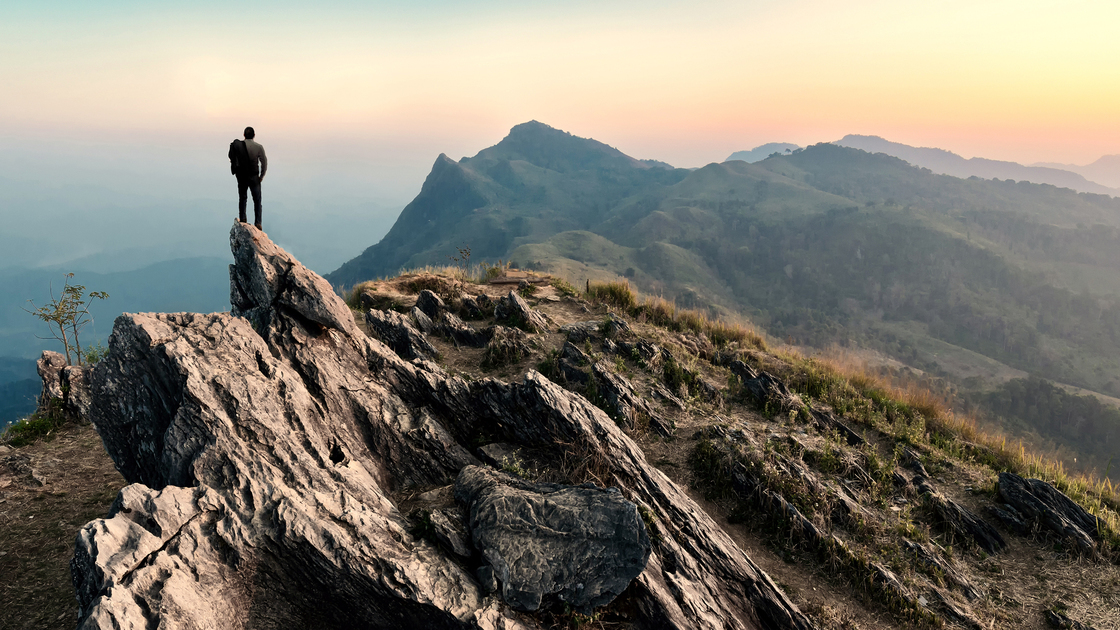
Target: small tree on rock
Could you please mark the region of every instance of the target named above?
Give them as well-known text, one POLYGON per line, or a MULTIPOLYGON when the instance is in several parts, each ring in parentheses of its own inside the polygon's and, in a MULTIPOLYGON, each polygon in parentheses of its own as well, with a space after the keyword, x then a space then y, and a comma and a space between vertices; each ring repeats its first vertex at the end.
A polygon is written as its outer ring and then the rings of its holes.
POLYGON ((33 309, 23 309, 48 324, 52 336, 39 338, 55 338, 63 344, 68 366, 73 364, 71 350, 76 356, 78 365, 82 365, 83 355, 79 340, 79 332, 92 320, 88 309, 94 299, 104 299, 108 297, 108 293, 101 291, 92 291, 87 294, 85 285, 69 284, 74 273, 66 273, 64 286, 59 297, 55 298, 52 285, 50 302, 43 306, 36 306, 33 300, 28 300, 33 309))

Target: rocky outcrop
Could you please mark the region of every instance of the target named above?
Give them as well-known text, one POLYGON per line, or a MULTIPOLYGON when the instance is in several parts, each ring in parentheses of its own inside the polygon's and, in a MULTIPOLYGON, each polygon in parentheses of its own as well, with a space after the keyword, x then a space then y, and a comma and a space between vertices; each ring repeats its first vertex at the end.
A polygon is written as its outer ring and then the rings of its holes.
MULTIPOLYGON (((1000 498, 1017 513, 1025 517, 1023 530, 1029 528, 1028 521, 1046 529, 1073 544, 1080 552, 1093 556, 1097 555, 1095 539, 1098 535, 1099 527, 1097 518, 1049 484, 1037 479, 1025 479, 1013 473, 1001 472, 999 476, 998 489, 1000 498)), ((1010 519, 1016 518, 1009 514, 1010 519)))
POLYGON ((988 523, 968 509, 939 492, 933 487, 929 479, 919 476, 912 480, 919 494, 923 495, 927 502, 937 514, 943 526, 957 535, 970 539, 987 553, 994 554, 1003 550, 1008 545, 1001 535, 988 523))
POLYGON ((45 350, 37 361, 37 371, 42 381, 42 389, 37 402, 39 414, 62 414, 68 421, 87 421, 91 401, 88 380, 90 371, 89 367, 67 365, 66 359, 61 353, 45 350))
POLYGON ((672 421, 653 409, 647 401, 636 393, 631 382, 623 376, 613 371, 605 361, 599 361, 592 366, 592 373, 597 381, 597 389, 605 404, 615 418, 624 428, 631 429, 647 426, 664 437, 672 437, 675 428, 672 421))
POLYGON ((412 323, 408 318, 394 311, 371 310, 366 313, 365 320, 371 334, 400 356, 406 359, 425 358, 434 359, 439 357, 439 352, 412 323))
POLYGON ((455 497, 470 510, 469 526, 474 543, 500 583, 503 597, 514 609, 530 611, 540 608, 543 598, 554 597, 583 613, 614 600, 644 569, 651 553, 650 539, 636 505, 623 497, 617 488, 603 489, 590 484, 578 487, 558 484, 535 484, 486 468, 467 466, 460 474, 455 486, 455 497))
MULTIPOLYGON (((129 482, 109 517, 88 524, 80 531, 73 567, 82 628, 144 627, 177 628, 313 627, 420 628, 533 628, 541 625, 493 593, 476 547, 470 559, 420 535, 398 508, 400 497, 455 483, 464 469, 481 464, 465 447, 483 437, 513 445, 571 452, 596 461, 596 478, 618 489, 618 497, 649 512, 657 530, 647 563, 627 589, 633 625, 642 628, 810 628, 810 622, 702 509, 645 458, 639 448, 601 410, 532 371, 519 383, 454 378, 424 359, 407 360, 357 328, 347 307, 322 280, 253 229, 236 223, 230 236, 236 262, 231 268, 232 314, 127 314, 117 318, 106 358, 92 371, 90 415, 117 467, 129 482)), ((591 566, 584 569, 584 585, 618 582, 591 566)), ((524 568, 505 555, 511 576, 524 568)))
POLYGON ((541 313, 531 308, 516 291, 510 291, 508 295, 500 299, 494 307, 494 315, 496 320, 532 333, 546 332, 549 328, 548 322, 541 313))

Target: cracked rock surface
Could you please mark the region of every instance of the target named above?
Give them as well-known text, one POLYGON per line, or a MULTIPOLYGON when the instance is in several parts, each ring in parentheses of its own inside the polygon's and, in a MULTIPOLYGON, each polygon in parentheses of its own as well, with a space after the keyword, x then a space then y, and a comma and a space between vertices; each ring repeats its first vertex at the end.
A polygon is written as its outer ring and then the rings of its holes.
MULTIPOLYGON (((476 553, 469 560, 417 535, 394 501, 402 493, 449 485, 479 462, 468 449, 482 435, 517 446, 552 447, 561 442, 604 461, 601 478, 629 503, 650 510, 659 530, 644 567, 626 590, 635 610, 636 628, 810 628, 810 622, 703 510, 646 459, 639 448, 602 411, 531 370, 522 383, 508 384, 491 379, 467 382, 422 359, 408 360, 356 328, 352 313, 324 280, 307 269, 254 228, 238 223, 232 228, 231 314, 127 314, 117 318, 106 357, 92 370, 90 415, 116 465, 129 482, 108 516, 81 528, 72 568, 79 601, 81 628, 539 628, 536 617, 514 610, 494 587, 476 553)), ((597 567, 584 567, 585 584, 595 583, 597 567)))

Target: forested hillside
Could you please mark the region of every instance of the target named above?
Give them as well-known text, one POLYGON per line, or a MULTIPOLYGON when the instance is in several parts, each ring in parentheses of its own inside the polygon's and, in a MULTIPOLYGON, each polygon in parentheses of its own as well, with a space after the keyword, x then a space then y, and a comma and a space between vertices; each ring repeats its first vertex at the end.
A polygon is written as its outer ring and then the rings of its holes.
POLYGON ((1109 443, 1117 428, 1108 406, 1086 411, 1095 419, 1072 431, 1060 420, 1022 413, 992 393, 1011 379, 1030 377, 1116 396, 1120 390, 1120 199, 1045 185, 939 175, 892 157, 824 143, 752 164, 734 161, 690 171, 635 160, 599 142, 578 138, 538 123, 517 126, 500 144, 456 163, 442 155, 421 191, 385 239, 328 277, 335 285, 349 285, 411 266, 445 262, 467 246, 475 260, 500 258, 572 279, 626 277, 639 289, 715 313, 744 312, 775 338, 820 348, 835 344, 875 349, 947 384, 1011 427, 1018 426, 1102 469, 1108 464, 1098 445, 1109 443))

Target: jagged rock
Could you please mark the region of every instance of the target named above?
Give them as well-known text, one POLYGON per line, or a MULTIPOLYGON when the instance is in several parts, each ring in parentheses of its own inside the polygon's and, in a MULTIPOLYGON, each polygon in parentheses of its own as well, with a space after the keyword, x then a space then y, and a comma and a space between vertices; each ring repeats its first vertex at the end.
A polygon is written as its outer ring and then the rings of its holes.
POLYGON ((432 321, 439 321, 441 313, 445 312, 447 308, 443 300, 430 290, 426 289, 421 291, 418 295, 415 306, 426 314, 432 321))
POLYGON ((643 423, 664 437, 671 437, 675 429, 672 421, 653 410, 646 400, 638 395, 629 380, 613 371, 605 362, 600 361, 592 366, 592 372, 597 381, 597 389, 616 419, 627 429, 633 429, 643 423))
POLYGON ((482 363, 484 367, 495 367, 518 362, 533 353, 533 347, 529 342, 526 334, 520 330, 503 326, 494 326, 490 329, 490 337, 485 350, 482 363))
POLYGON ((909 447, 903 449, 903 455, 906 461, 907 466, 916 473, 919 477, 928 479, 930 476, 921 460, 920 455, 909 447))
POLYGON ((483 318, 484 314, 477 300, 468 294, 464 293, 459 297, 460 309, 460 313, 464 318, 473 320, 483 318))
POLYGON ((1056 610, 1046 610, 1045 615, 1049 623, 1056 628, 1072 630, 1095 630, 1093 627, 1074 620, 1063 613, 1056 610))
POLYGON ((641 451, 602 411, 531 370, 521 383, 454 378, 427 360, 406 361, 381 342, 363 335, 331 288, 254 229, 235 224, 232 237, 236 262, 230 273, 237 314, 125 314, 116 320, 107 355, 93 370, 91 418, 119 470, 129 482, 111 515, 82 527, 73 567, 83 628, 141 627, 180 628, 315 627, 513 629, 540 626, 489 596, 460 558, 417 536, 392 499, 402 492, 448 485, 477 460, 464 448, 482 434, 525 447, 566 450, 601 463, 595 475, 650 509, 664 535, 628 591, 635 627, 672 629, 811 628, 811 623, 710 517, 660 471, 648 463, 641 451))
POLYGON ((654 396, 663 400, 669 403, 680 410, 685 410, 685 403, 679 398, 671 393, 666 389, 660 386, 654 386, 651 391, 654 396))
POLYGON ((455 488, 455 497, 469 509, 469 525, 474 545, 492 567, 502 585, 502 597, 515 609, 529 611, 539 609, 544 598, 554 596, 581 612, 609 603, 644 570, 651 552, 650 539, 636 505, 622 497, 617 488, 605 489, 587 485, 578 487, 555 484, 535 484, 489 469, 468 465, 459 475, 455 488))
POLYGON ((438 332, 442 335, 453 340, 456 344, 471 347, 484 347, 491 341, 494 331, 501 327, 496 326, 490 329, 480 331, 475 329, 467 324, 457 316, 449 311, 443 311, 439 319, 438 332))
POLYGON ((619 352, 627 354, 631 358, 642 361, 650 368, 655 370, 661 368, 663 352, 661 348, 657 345, 644 339, 640 339, 632 343, 628 342, 621 342, 618 344, 619 352))
POLYGON ((498 591, 501 587, 494 570, 488 563, 479 567, 476 571, 476 575, 485 592, 490 593, 498 591))
POLYGON ((435 324, 429 316, 422 310, 418 307, 414 306, 410 314, 419 331, 426 335, 431 334, 436 330, 435 324))
POLYGON ((598 321, 584 321, 580 322, 575 322, 561 326, 560 331, 567 335, 567 341, 573 343, 582 343, 587 340, 596 338, 599 333, 599 326, 602 324, 598 321))
POLYGON ((379 301, 377 294, 374 292, 367 289, 361 292, 359 299, 362 308, 367 311, 376 308, 379 301))
POLYGON ((609 340, 613 340, 617 338, 631 333, 631 329, 628 323, 615 314, 610 313, 602 326, 604 337, 609 340))
POLYGON ((954 602, 947 594, 940 589, 934 588, 933 592, 944 610, 946 618, 970 630, 983 630, 984 626, 967 607, 954 602))
POLYGON ((42 389, 37 402, 40 409, 47 409, 51 404, 53 400, 61 401, 64 397, 60 378, 62 369, 68 365, 65 356, 57 352, 45 350, 37 361, 37 371, 42 381, 42 389))
POLYGON ((501 470, 502 466, 513 465, 521 461, 521 449, 515 445, 504 443, 491 443, 480 447, 475 452, 481 461, 501 470))
POLYGON ((948 581, 952 584, 966 597, 973 602, 983 598, 983 592, 942 553, 934 543, 924 544, 902 539, 903 546, 917 557, 926 566, 941 571, 948 581))
POLYGON ((718 409, 723 407, 723 395, 719 388, 713 385, 701 376, 697 375, 693 382, 695 392, 701 399, 710 403, 718 409))
POLYGON ((589 356, 568 340, 562 347, 560 353, 560 359, 571 362, 573 365, 580 366, 587 365, 590 361, 589 356))
POLYGON ((1011 530, 1020 535, 1026 535, 1030 534, 1031 528, 1023 519, 1021 515, 1010 505, 1003 504, 1002 506, 988 506, 989 512, 1006 527, 1011 530))
POLYGON ((1008 544, 993 527, 974 513, 934 489, 927 478, 917 476, 913 482, 919 494, 924 495, 944 525, 957 534, 971 539, 987 553, 994 554, 1004 549, 1008 544))
POLYGON ((322 297, 334 292, 327 280, 310 271, 267 238, 262 232, 244 229, 236 223, 229 238, 235 263, 230 265, 231 315, 244 317, 252 323, 256 331, 270 330, 273 316, 281 315, 319 325, 319 331, 330 329, 353 333, 356 326, 349 308, 341 298, 327 300, 322 297))
POLYGON ((496 320, 524 330, 531 333, 537 333, 547 331, 549 326, 547 321, 541 313, 532 309, 516 291, 510 291, 506 297, 501 298, 495 306, 494 313, 496 320))
POLYGON ((471 557, 473 552, 467 541, 466 527, 462 521, 462 516, 455 510, 437 510, 430 513, 429 520, 438 541, 458 556, 466 558, 471 557))
POLYGON ((809 411, 810 415, 817 427, 825 432, 836 431, 841 434, 849 446, 860 446, 865 442, 864 438, 849 427, 834 414, 831 410, 817 406, 810 406, 809 411))
POLYGON ((729 368, 740 380, 744 388, 759 405, 764 405, 769 402, 777 403, 782 409, 792 409, 801 408, 800 399, 790 391, 787 385, 779 378, 765 371, 759 372, 741 361, 731 361, 729 368))
POLYGON ((45 350, 37 361, 37 371, 42 381, 42 389, 37 401, 39 413, 44 415, 59 414, 71 421, 88 421, 89 407, 91 403, 88 379, 90 368, 85 366, 71 366, 66 364, 66 359, 61 353, 45 350))
POLYGON ((1025 479, 1013 473, 1001 472, 999 475, 998 490, 1000 497, 1028 520, 1032 520, 1073 543, 1082 552, 1096 557, 1097 553, 1094 539, 1098 531, 1097 519, 1078 504, 1046 482, 1036 479, 1025 479))
POLYGON ((437 349, 428 342, 420 331, 415 328, 407 317, 394 311, 384 311, 372 310, 366 313, 365 320, 372 334, 383 343, 403 358, 407 359, 422 358, 436 358, 440 355, 437 349))

